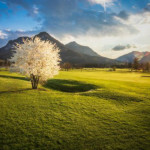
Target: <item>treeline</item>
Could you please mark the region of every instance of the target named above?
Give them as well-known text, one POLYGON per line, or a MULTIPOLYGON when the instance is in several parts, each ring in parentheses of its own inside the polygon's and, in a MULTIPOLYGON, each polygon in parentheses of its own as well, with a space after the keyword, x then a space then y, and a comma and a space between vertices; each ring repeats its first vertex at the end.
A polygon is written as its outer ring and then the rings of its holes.
MULTIPOLYGON (((140 63, 138 59, 136 57, 133 62, 134 63, 122 63, 113 65, 105 64, 88 64, 82 65, 84 64, 80 65, 82 64, 72 64, 68 62, 62 63, 60 65, 61 69, 67 71, 71 69, 80 69, 82 70, 84 68, 111 68, 114 72, 118 67, 118 69, 122 69, 127 68, 131 70, 132 71, 137 71, 150 72, 150 64, 149 62, 145 63, 140 63)), ((3 68, 3 67, 5 68, 9 68, 10 66, 10 62, 7 60, 0 60, 0 67, 3 68)))
POLYGON ((60 67, 61 67, 62 70, 66 70, 67 71, 71 69, 75 69, 90 68, 115 68, 113 67, 118 68, 125 68, 125 64, 123 63, 119 65, 117 64, 113 65, 107 64, 72 64, 68 62, 64 62, 66 63, 61 63, 60 67))
POLYGON ((127 68, 131 70, 132 71, 137 71, 150 72, 150 64, 149 62, 145 63, 140 63, 138 59, 136 57, 132 63, 124 63, 112 65, 104 64, 87 64, 83 65, 77 64, 72 64, 68 62, 62 63, 61 65, 61 69, 67 71, 71 69, 76 69, 91 68, 111 68, 113 72, 114 71, 118 68, 119 69, 123 69, 127 68))
POLYGON ((150 63, 149 62, 145 63, 140 63, 138 59, 139 58, 135 58, 133 62, 134 63, 129 63, 128 66, 129 69, 130 67, 131 71, 136 70, 134 71, 138 71, 142 70, 144 72, 150 72, 150 63))
POLYGON ((10 62, 7 60, 0 60, 0 67, 3 68, 3 67, 8 68, 10 67, 10 62))

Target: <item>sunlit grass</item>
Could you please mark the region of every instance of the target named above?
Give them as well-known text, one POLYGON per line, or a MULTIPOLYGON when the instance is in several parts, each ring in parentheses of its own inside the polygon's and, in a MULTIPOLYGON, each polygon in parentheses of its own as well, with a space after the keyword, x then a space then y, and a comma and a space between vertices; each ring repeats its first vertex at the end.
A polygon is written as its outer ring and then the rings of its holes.
POLYGON ((0 71, 0 145, 0 149, 4 150, 11 149, 15 150, 26 149, 46 149, 53 149, 60 150, 64 149, 73 150, 115 150, 119 149, 124 150, 149 150, 150 146, 150 78, 141 76, 149 76, 149 74, 144 74, 136 72, 131 73, 127 70, 119 70, 115 72, 109 72, 108 69, 100 70, 102 69, 91 69, 89 70, 83 70, 61 71, 60 74, 50 81, 44 86, 39 85, 39 90, 32 90, 30 82, 21 75, 4 71, 0 71))

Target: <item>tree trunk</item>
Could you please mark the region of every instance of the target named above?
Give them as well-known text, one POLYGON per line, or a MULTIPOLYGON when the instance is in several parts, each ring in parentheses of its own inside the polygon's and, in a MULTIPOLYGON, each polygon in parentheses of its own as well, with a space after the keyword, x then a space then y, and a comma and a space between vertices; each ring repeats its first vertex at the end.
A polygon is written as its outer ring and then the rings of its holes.
POLYGON ((39 76, 36 76, 32 74, 30 76, 32 87, 32 89, 37 89, 39 81, 39 76))

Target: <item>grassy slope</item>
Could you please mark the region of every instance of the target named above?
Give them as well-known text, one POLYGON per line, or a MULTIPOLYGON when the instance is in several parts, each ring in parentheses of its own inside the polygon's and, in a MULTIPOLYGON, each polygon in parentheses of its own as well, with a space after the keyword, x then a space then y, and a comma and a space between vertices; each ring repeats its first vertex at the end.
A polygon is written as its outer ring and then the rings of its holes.
POLYGON ((40 90, 30 90, 31 85, 29 81, 25 80, 22 76, 2 71, 0 73, 0 149, 5 150, 21 150, 37 149, 42 150, 52 149, 61 150, 65 149, 72 150, 119 150, 150 150, 150 78, 144 77, 146 74, 122 72, 122 71, 113 72, 99 71, 85 71, 81 72, 76 70, 77 71, 62 72, 44 87, 40 86, 40 90))

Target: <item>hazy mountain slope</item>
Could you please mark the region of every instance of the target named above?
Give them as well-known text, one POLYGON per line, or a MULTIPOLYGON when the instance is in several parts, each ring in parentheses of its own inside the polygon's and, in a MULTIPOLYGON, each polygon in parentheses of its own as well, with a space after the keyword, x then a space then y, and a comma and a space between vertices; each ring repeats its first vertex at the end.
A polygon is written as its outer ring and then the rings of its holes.
POLYGON ((70 49, 74 51, 79 53, 84 54, 91 56, 95 56, 99 57, 101 55, 99 55, 90 48, 86 46, 79 45, 79 44, 75 42, 71 42, 65 45, 65 46, 70 49))
POLYGON ((150 61, 149 57, 150 58, 149 54, 150 56, 150 52, 143 52, 133 51, 133 52, 126 54, 117 58, 116 60, 123 62, 134 62, 132 61, 136 58, 140 59, 138 60, 142 62, 146 61, 150 61))
POLYGON ((150 62, 150 52, 145 52, 144 57, 139 61, 142 63, 150 62))

